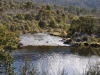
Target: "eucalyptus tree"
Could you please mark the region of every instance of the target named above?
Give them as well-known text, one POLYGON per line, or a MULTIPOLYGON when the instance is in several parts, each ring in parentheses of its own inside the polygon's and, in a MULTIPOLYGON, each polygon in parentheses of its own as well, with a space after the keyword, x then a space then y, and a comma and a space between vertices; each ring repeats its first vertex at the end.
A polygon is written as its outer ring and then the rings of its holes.
POLYGON ((73 35, 75 32, 85 33, 89 34, 93 34, 97 31, 93 28, 96 27, 98 24, 98 18, 97 18, 90 16, 83 16, 79 17, 79 19, 75 20, 72 21, 71 24, 70 30, 73 35))

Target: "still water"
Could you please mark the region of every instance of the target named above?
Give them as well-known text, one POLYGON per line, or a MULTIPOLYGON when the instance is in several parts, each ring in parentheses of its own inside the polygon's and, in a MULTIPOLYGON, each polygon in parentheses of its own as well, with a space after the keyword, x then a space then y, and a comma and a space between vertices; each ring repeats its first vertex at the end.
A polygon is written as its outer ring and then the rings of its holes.
POLYGON ((84 74, 89 70, 95 70, 97 67, 97 65, 100 69, 100 57, 96 55, 88 56, 79 56, 77 52, 77 55, 75 52, 73 55, 71 48, 67 45, 63 44, 62 38, 58 37, 52 36, 46 33, 40 33, 36 34, 25 34, 21 36, 20 37, 20 42, 23 43, 23 49, 15 50, 17 51, 12 52, 13 60, 14 60, 12 66, 15 68, 14 71, 16 74, 17 75, 24 75, 20 73, 25 72, 26 74, 26 75, 30 75, 30 74, 28 74, 31 71, 32 74, 31 75, 86 75, 84 74))
POLYGON ((91 56, 80 56, 77 54, 73 54, 70 52, 70 48, 66 46, 35 46, 33 47, 28 47, 27 49, 27 47, 23 49, 14 51, 12 54, 14 58, 13 58, 14 60, 13 65, 15 68, 14 72, 18 75, 21 75, 23 68, 26 69, 25 71, 27 75, 29 74, 27 73, 31 71, 37 74, 34 75, 83 75, 91 68, 93 71, 97 65, 100 67, 100 57, 95 55, 91 56))

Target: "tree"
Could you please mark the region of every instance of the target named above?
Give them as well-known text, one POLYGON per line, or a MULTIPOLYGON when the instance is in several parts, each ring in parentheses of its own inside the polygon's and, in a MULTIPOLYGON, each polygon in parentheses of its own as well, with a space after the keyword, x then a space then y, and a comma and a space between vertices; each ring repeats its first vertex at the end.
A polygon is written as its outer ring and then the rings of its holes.
POLYGON ((81 16, 83 17, 79 17, 79 19, 75 20, 72 21, 71 24, 70 30, 73 35, 76 31, 77 32, 84 33, 91 34, 95 33, 95 29, 94 28, 97 24, 98 26, 98 18, 96 18, 89 16, 81 16))
POLYGON ((43 28, 47 26, 47 25, 46 21, 42 21, 44 20, 41 21, 38 23, 39 27, 43 28))
POLYGON ((33 8, 34 5, 33 2, 32 2, 28 0, 25 4, 25 7, 28 8, 33 8))
POLYGON ((93 14, 97 12, 97 8, 95 7, 94 7, 91 12, 93 13, 93 14))
POLYGON ((50 4, 46 5, 46 9, 48 10, 52 10, 50 5, 48 5, 50 4))

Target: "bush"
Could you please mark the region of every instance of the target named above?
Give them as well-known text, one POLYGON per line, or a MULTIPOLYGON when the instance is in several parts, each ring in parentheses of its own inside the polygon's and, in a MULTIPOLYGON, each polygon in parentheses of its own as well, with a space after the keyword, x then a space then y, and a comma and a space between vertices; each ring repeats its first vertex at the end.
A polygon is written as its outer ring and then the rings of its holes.
POLYGON ((46 9, 49 10, 51 10, 51 6, 50 5, 46 5, 46 9))
POLYGON ((25 20, 33 20, 33 16, 29 13, 25 14, 25 20))
POLYGON ((50 22, 49 26, 53 28, 56 27, 56 24, 54 20, 50 21, 50 22))
POLYGON ((45 21, 41 21, 38 23, 39 27, 42 27, 43 28, 47 26, 47 23, 45 21))
POLYGON ((24 18, 24 16, 20 13, 21 14, 17 14, 16 17, 17 18, 20 20, 23 20, 24 18))

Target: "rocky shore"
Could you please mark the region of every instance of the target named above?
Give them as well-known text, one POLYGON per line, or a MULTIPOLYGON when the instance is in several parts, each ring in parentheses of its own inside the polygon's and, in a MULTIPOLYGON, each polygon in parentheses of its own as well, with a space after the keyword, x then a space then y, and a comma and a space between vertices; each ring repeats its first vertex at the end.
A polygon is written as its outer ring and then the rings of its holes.
POLYGON ((100 43, 96 42, 92 42, 82 41, 79 42, 71 40, 73 39, 67 38, 69 39, 64 40, 64 44, 68 44, 73 47, 84 47, 82 46, 87 47, 100 48, 100 43))
MULTIPOLYGON (((65 46, 80 47, 88 47, 99 48, 100 47, 100 43, 95 41, 96 42, 92 42, 91 40, 91 42, 87 40, 91 39, 84 36, 85 37, 78 37, 80 36, 76 37, 74 35, 74 38, 62 38, 58 36, 56 36, 52 34, 52 35, 48 33, 40 33, 32 34, 28 33, 30 34, 24 34, 20 36, 20 42, 18 43, 18 47, 21 47, 25 45, 26 46, 27 45, 31 45, 35 46, 38 45, 36 46, 40 45, 44 45, 42 46, 47 45, 51 46, 49 45, 53 46, 51 45, 56 46, 65 46)), ((89 35, 88 37, 90 37, 89 35)))
POLYGON ((36 46, 44 46, 42 47, 47 46, 67 46, 65 47, 69 46, 72 53, 78 53, 80 55, 88 55, 90 54, 95 55, 93 54, 97 55, 100 55, 100 43, 98 42, 89 42, 88 39, 83 38, 85 39, 80 38, 82 39, 80 39, 75 37, 73 38, 62 38, 57 36, 51 35, 48 33, 38 33, 34 34, 24 34, 20 36, 20 42, 18 44, 18 48, 27 48, 25 47, 30 48, 36 46))
POLYGON ((73 36, 72 38, 65 38, 64 40, 64 44, 70 44, 70 46, 77 47, 82 47, 82 46, 86 47, 90 46, 88 47, 99 48, 100 46, 99 36, 94 34, 90 35, 80 33, 76 32, 73 36))

